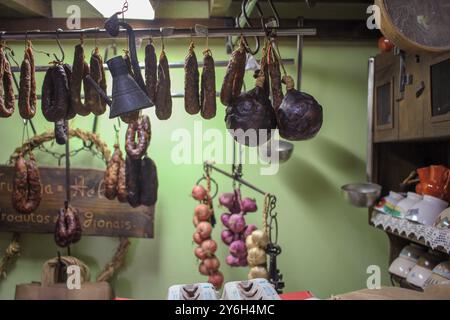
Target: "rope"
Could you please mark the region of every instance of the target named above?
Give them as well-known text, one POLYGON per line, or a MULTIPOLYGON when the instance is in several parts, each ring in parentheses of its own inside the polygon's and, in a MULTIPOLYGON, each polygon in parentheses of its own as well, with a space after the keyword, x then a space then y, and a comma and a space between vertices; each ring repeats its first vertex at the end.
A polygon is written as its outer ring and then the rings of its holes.
POLYGON ((100 274, 97 276, 96 281, 100 282, 105 281, 110 281, 113 276, 117 270, 123 266, 127 252, 131 243, 126 237, 121 237, 120 242, 115 254, 109 263, 106 264, 100 274))
POLYGON ((268 234, 268 224, 267 222, 268 218, 269 202, 270 194, 266 193, 264 197, 263 217, 263 229, 264 233, 268 234))
POLYGON ((295 85, 294 81, 292 77, 288 75, 284 75, 282 79, 282 80, 286 85, 286 89, 289 90, 294 89, 295 85))
POLYGON ((60 262, 67 267, 71 265, 75 265, 80 267, 81 284, 82 283, 90 281, 90 272, 89 268, 85 263, 78 259, 72 256, 63 256, 59 258, 56 257, 46 261, 43 266, 41 276, 41 286, 49 286, 58 283, 58 275, 60 264, 60 262))
POLYGON ((20 243, 19 245, 20 234, 18 233, 14 233, 11 241, 7 248, 6 247, 5 253, 3 257, 0 262, 0 279, 5 279, 7 275, 7 270, 13 262, 14 260, 20 256, 20 243))

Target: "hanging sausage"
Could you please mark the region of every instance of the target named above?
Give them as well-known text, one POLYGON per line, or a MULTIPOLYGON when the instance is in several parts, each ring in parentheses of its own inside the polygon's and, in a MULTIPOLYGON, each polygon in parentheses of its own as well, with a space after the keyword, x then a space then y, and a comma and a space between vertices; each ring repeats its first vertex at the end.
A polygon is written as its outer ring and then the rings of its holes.
POLYGON ((10 65, 6 57, 3 46, 0 43, 0 117, 9 117, 14 113, 15 97, 13 87, 13 78, 10 65))
MULTIPOLYGON (((101 56, 97 47, 96 47, 93 52, 91 56, 90 63, 90 75, 91 77, 105 93, 107 89, 105 73, 103 65, 103 60, 101 56)), ((87 91, 88 96, 85 100, 89 109, 91 110, 94 115, 99 115, 103 114, 106 110, 106 102, 101 97, 97 91, 89 84, 86 91, 87 91)))
POLYGON ((42 88, 42 112, 47 121, 54 122, 66 118, 69 111, 70 101, 69 84, 66 72, 63 65, 55 64, 46 71, 42 88))
POLYGON ((215 73, 215 66, 211 51, 208 49, 204 51, 203 68, 201 78, 201 87, 200 100, 201 116, 205 119, 211 119, 215 117, 216 113, 216 96, 215 73))
POLYGON ((89 99, 90 93, 90 88, 88 83, 85 77, 90 73, 90 68, 85 59, 83 44, 81 43, 75 46, 74 61, 73 61, 71 82, 70 93, 71 103, 77 114, 83 116, 87 116, 91 111, 88 104, 85 100, 89 99), (81 100, 81 84, 83 83, 85 102, 84 104, 81 100))
POLYGON ((25 50, 24 59, 21 65, 20 74, 19 94, 18 103, 19 113, 23 119, 29 119, 33 118, 36 112, 37 97, 36 92, 35 67, 34 58, 31 42, 27 41, 27 46, 25 50))
POLYGON ((78 211, 70 205, 67 209, 61 208, 57 217, 54 236, 56 244, 61 247, 66 247, 79 241, 81 238, 82 229, 80 220, 78 216, 78 211))
POLYGON ((155 112, 157 117, 161 120, 165 120, 169 119, 172 113, 171 83, 169 71, 169 67, 168 60, 163 47, 159 60, 158 71, 157 92, 156 96, 155 105, 156 110, 155 112))
POLYGON ((239 46, 232 54, 226 70, 226 72, 221 89, 220 95, 221 103, 225 106, 229 106, 240 94, 242 89, 245 72, 246 54, 244 43, 242 37, 239 46))
POLYGON ((152 102, 155 102, 156 98, 157 74, 157 59, 155 51, 155 47, 154 47, 152 42, 150 39, 150 43, 145 47, 145 77, 147 92, 148 96, 152 102))
POLYGON ((200 111, 199 82, 199 75, 197 58, 194 49, 194 43, 191 41, 188 54, 185 59, 184 69, 185 73, 184 86, 184 103, 186 112, 190 114, 196 114, 200 111))
POLYGON ((41 183, 39 171, 33 154, 30 151, 28 162, 24 157, 22 153, 19 154, 15 161, 14 169, 13 186, 11 202, 14 209, 18 212, 24 214, 30 214, 38 208, 41 200, 41 183))
POLYGON ((126 134, 126 141, 125 148, 128 156, 134 159, 141 159, 145 154, 149 145, 151 137, 151 126, 149 117, 146 115, 142 115, 138 120, 131 123, 128 126, 126 134), (137 135, 137 141, 135 140, 137 135))

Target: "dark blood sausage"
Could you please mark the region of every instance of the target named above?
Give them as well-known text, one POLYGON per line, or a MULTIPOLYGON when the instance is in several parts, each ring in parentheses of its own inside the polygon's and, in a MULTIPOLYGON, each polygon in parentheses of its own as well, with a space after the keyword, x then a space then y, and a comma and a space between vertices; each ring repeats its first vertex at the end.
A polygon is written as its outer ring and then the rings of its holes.
POLYGON ((29 42, 25 51, 24 59, 21 65, 20 76, 19 94, 18 105, 20 115, 24 119, 29 119, 33 118, 36 112, 37 97, 36 92, 35 68, 34 57, 31 45, 29 42))
POLYGON ((61 120, 56 121, 54 125, 55 126, 54 130, 55 138, 56 142, 60 145, 64 145, 67 141, 68 134, 67 129, 67 124, 65 119, 61 119, 61 120))
POLYGON ((154 205, 157 200, 158 184, 157 169, 155 164, 153 160, 146 155, 141 162, 141 169, 140 176, 141 174, 140 195, 140 201, 141 205, 150 206, 154 205))
POLYGON ((242 88, 245 71, 246 55, 245 49, 241 41, 241 45, 232 54, 226 70, 226 72, 221 89, 220 95, 221 103, 226 106, 229 106, 235 98, 237 98, 241 92, 242 88))
POLYGON ((166 54, 162 50, 160 57, 158 68, 158 73, 157 92, 155 104, 155 112, 157 117, 161 120, 165 120, 169 119, 172 113, 171 83, 169 71, 169 66, 166 54))
POLYGON ((126 179, 127 193, 128 191, 127 198, 128 203, 133 207, 136 207, 140 205, 140 181, 141 159, 135 160, 128 156, 127 155, 126 160, 126 179))
POLYGON ((44 78, 42 90, 42 112, 47 121, 54 122, 65 118, 68 112, 70 102, 67 76, 63 66, 59 65, 55 65, 48 69, 44 78))
POLYGON ((69 95, 68 104, 68 108, 66 116, 66 119, 71 119, 75 117, 77 113, 76 112, 76 111, 72 105, 72 102, 70 97, 71 91, 71 86, 72 70, 71 66, 68 64, 63 64, 64 71, 65 71, 68 82, 68 91, 69 95))
POLYGON ((114 146, 114 151, 112 156, 107 165, 104 178, 104 183, 105 191, 104 193, 106 198, 110 200, 114 200, 117 194, 118 182, 119 175, 120 163, 122 156, 121 150, 116 143, 114 146))
POLYGON ((90 73, 90 69, 88 65, 85 60, 84 49, 82 43, 75 46, 74 60, 73 61, 71 82, 70 95, 72 107, 75 109, 76 113, 82 116, 87 116, 91 111, 88 104, 81 101, 81 85, 83 81, 85 100, 89 98, 89 92, 90 88, 85 78, 86 75, 90 73))
POLYGON ((157 74, 157 59, 154 46, 150 42, 145 48, 145 79, 147 90, 148 96, 152 102, 155 102, 156 98, 157 74))
POLYGON ((272 47, 269 47, 268 54, 268 68, 270 75, 270 80, 272 92, 273 104, 274 109, 277 110, 280 106, 283 100, 282 83, 282 79, 280 69, 280 64, 277 57, 274 53, 272 47))
POLYGON ((151 126, 149 117, 146 115, 142 115, 138 120, 131 123, 128 126, 126 134, 126 143, 125 148, 128 156, 134 159, 141 159, 146 152, 150 142, 151 134, 151 126), (137 136, 137 143, 136 140, 136 134, 137 136))
POLYGON ((119 202, 127 202, 127 197, 128 195, 126 183, 126 166, 125 161, 121 156, 120 163, 118 176, 117 191, 117 198, 119 202))
POLYGON ((21 153, 20 153, 15 162, 12 197, 11 199, 13 208, 18 212, 23 214, 27 214, 31 213, 37 209, 41 200, 41 183, 39 171, 33 155, 30 152, 30 158, 27 162, 21 153))
POLYGON ((14 113, 15 97, 13 87, 13 79, 11 70, 10 65, 7 59, 2 46, 0 44, 0 117, 9 117, 14 113))
POLYGON ((185 63, 184 67, 185 75, 184 92, 185 94, 184 99, 185 109, 187 113, 192 114, 196 114, 200 111, 199 92, 199 78, 198 63, 196 55, 194 49, 194 45, 195 44, 191 43, 188 54, 185 59, 185 63))
POLYGON ((55 227, 55 231, 54 235, 56 244, 61 247, 66 247, 74 243, 78 242, 81 238, 82 229, 80 221, 77 210, 74 208, 69 206, 67 210, 65 208, 61 208, 58 215, 55 227))
POLYGON ((201 79, 201 116, 205 119, 210 119, 215 117, 216 113, 216 97, 215 74, 215 67, 213 58, 210 50, 206 50, 204 53, 203 67, 201 79))
MULTIPOLYGON (((97 47, 91 55, 90 64, 90 75, 93 80, 97 83, 104 92, 107 90, 106 85, 106 81, 105 74, 103 66, 103 60, 101 56, 98 51, 97 47)), ((98 115, 103 114, 106 110, 106 103, 101 97, 94 87, 93 88, 89 83, 87 92, 89 96, 85 101, 93 114, 98 115)))

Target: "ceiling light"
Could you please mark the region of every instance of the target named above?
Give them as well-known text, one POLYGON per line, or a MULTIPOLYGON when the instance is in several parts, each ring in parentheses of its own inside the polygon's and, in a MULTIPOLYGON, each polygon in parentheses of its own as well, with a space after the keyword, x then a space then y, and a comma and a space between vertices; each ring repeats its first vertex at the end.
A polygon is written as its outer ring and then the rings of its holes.
MULTIPOLYGON (((151 5, 149 0, 130 0, 128 3, 128 9, 125 13, 125 19, 131 19, 154 20, 154 11, 151 5)), ((118 11, 121 11, 124 1, 122 0, 87 0, 89 4, 93 6, 97 11, 103 15, 103 17, 108 18, 118 11)))

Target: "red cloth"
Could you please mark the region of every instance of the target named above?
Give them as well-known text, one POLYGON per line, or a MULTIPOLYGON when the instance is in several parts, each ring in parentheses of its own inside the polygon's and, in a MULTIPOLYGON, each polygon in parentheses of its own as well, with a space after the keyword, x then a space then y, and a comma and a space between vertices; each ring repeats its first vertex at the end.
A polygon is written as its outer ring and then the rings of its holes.
POLYGON ((310 291, 303 291, 301 292, 295 292, 280 294, 280 298, 283 300, 303 300, 314 297, 311 293, 310 291))

